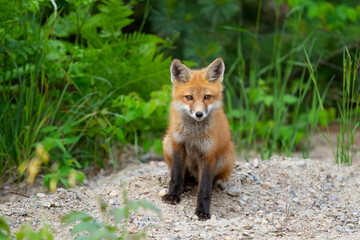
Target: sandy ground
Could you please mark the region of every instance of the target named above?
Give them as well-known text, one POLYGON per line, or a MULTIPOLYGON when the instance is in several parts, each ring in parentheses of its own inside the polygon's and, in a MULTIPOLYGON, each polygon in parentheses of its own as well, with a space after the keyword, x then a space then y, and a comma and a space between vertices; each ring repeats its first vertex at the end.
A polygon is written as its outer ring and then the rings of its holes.
POLYGON ((323 147, 319 137, 317 147, 311 150, 309 159, 279 157, 275 156, 266 161, 252 160, 248 163, 240 159, 237 160, 231 180, 220 187, 215 185, 212 196, 211 210, 212 218, 208 221, 199 221, 194 213, 196 205, 196 187, 185 189, 180 204, 174 206, 162 202, 159 194, 168 189, 169 173, 166 163, 153 161, 148 164, 131 165, 119 172, 111 175, 104 173, 88 181, 84 185, 69 190, 59 189, 53 194, 34 194, 29 197, 22 197, 18 200, 0 204, 0 215, 4 215, 14 233, 23 223, 28 223, 37 229, 45 223, 51 224, 55 231, 55 239, 75 239, 77 235, 71 237, 70 230, 74 227, 61 225, 61 218, 72 211, 84 211, 100 220, 102 216, 98 202, 99 197, 113 208, 123 206, 122 191, 127 190, 128 198, 133 200, 144 199, 161 209, 161 217, 149 211, 141 211, 136 215, 132 215, 128 230, 131 234, 142 230, 147 233, 147 239, 293 239, 360 239, 360 181, 359 160, 350 167, 335 165, 331 154, 325 142, 323 147))

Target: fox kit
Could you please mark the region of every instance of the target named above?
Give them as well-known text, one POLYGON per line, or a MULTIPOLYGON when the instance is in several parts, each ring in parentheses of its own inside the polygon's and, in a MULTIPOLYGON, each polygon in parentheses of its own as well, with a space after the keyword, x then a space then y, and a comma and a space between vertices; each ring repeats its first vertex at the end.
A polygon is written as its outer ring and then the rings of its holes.
POLYGON ((195 177, 198 183, 196 215, 202 220, 210 219, 210 201, 213 183, 218 180, 227 181, 232 173, 234 161, 233 148, 230 131, 227 119, 222 108, 222 92, 223 88, 222 84, 225 67, 222 58, 217 58, 206 68, 199 70, 191 70, 184 64, 178 60, 173 60, 170 69, 173 87, 170 119, 168 129, 163 141, 163 152, 165 159, 171 171, 171 179, 168 193, 162 198, 165 203, 176 204, 180 202, 180 197, 184 180, 189 177, 195 177))

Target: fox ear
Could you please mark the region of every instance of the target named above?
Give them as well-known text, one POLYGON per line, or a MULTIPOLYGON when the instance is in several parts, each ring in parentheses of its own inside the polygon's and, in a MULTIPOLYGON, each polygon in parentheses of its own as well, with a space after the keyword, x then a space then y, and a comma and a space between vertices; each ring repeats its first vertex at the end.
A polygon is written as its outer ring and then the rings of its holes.
POLYGON ((174 59, 170 67, 171 76, 171 80, 173 83, 176 82, 184 83, 189 81, 191 77, 191 71, 187 66, 177 59, 174 59))
POLYGON ((223 61, 222 58, 217 58, 206 68, 204 73, 203 76, 206 80, 210 82, 223 81, 223 77, 225 69, 225 66, 223 61))

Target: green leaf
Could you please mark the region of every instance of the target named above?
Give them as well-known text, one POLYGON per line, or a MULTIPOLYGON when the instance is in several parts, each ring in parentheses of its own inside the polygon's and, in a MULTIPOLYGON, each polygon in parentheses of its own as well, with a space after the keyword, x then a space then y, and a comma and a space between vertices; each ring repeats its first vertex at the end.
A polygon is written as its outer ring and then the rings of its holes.
POLYGON ((354 8, 348 8, 350 7, 346 8, 346 14, 349 20, 355 23, 357 18, 358 17, 357 12, 354 8))
POLYGON ((150 210, 158 214, 161 214, 161 212, 156 206, 151 203, 147 201, 142 199, 143 200, 138 200, 138 204, 143 208, 146 210, 150 210))
POLYGON ((86 221, 82 221, 82 222, 74 226, 73 230, 71 232, 72 235, 85 231, 88 231, 89 233, 93 233, 97 231, 105 225, 102 223, 86 221))
POLYGON ((86 180, 86 178, 85 174, 81 171, 76 171, 76 173, 75 177, 76 181, 79 181, 77 182, 82 183, 85 178, 86 180))
POLYGON ((3 234, 4 237, 7 236, 9 237, 10 235, 10 229, 5 220, 5 218, 4 220, 1 216, 0 218, 0 234, 3 234), (3 231, 4 229, 5 233, 4 235, 3 231))
POLYGON ((287 104, 292 105, 296 103, 297 103, 298 99, 298 98, 292 95, 286 94, 283 96, 284 103, 287 104))
POLYGON ((129 206, 130 210, 134 211, 136 213, 139 207, 141 207, 145 210, 150 210, 158 214, 160 214, 161 213, 159 209, 152 204, 145 200, 131 200, 133 201, 129 201, 129 206))
POLYGON ((154 152, 158 154, 162 153, 162 141, 161 139, 157 139, 155 140, 153 146, 154 144, 154 152))
POLYGON ((47 126, 41 129, 41 132, 46 133, 51 132, 58 129, 58 127, 54 126, 47 126))
POLYGON ((137 240, 138 239, 142 239, 140 238, 146 239, 146 233, 144 232, 137 232, 139 233, 134 233, 136 234, 132 235, 132 239, 137 240))
POLYGON ((47 174, 45 175, 43 180, 44 186, 49 187, 50 185, 51 180, 55 180, 55 181, 57 185, 60 179, 58 178, 60 178, 57 174, 53 173, 54 174, 47 174))
POLYGON ((93 219, 93 217, 83 212, 73 212, 71 213, 66 215, 62 218, 61 222, 65 224, 69 224, 79 220, 85 221, 89 221, 93 219))
POLYGON ((106 123, 102 118, 99 118, 97 119, 98 123, 102 129, 106 129, 107 124, 106 123))
POLYGON ((118 223, 119 222, 123 219, 125 218, 127 210, 124 208, 115 208, 117 209, 113 209, 112 208, 111 213, 114 217, 116 222, 118 223))
POLYGON ((73 136, 65 138, 62 139, 62 143, 66 145, 67 144, 72 144, 78 142, 80 138, 80 136, 73 136))
POLYGON ((45 151, 48 152, 53 148, 54 143, 54 139, 49 137, 45 137, 41 142, 41 143, 44 147, 45 151))
POLYGON ((91 238, 93 240, 100 240, 104 239, 117 240, 116 234, 106 229, 102 230, 100 230, 94 233, 91 238))
POLYGON ((125 135, 123 131, 120 127, 116 127, 116 135, 119 141, 124 144, 126 143, 125 135))
POLYGON ((144 139, 142 143, 143 151, 145 154, 150 148, 153 144, 152 140, 148 138, 145 139, 145 141, 144 139))
POLYGON ((69 188, 68 182, 69 183, 68 179, 61 177, 59 179, 61 183, 66 187, 64 188, 69 188))

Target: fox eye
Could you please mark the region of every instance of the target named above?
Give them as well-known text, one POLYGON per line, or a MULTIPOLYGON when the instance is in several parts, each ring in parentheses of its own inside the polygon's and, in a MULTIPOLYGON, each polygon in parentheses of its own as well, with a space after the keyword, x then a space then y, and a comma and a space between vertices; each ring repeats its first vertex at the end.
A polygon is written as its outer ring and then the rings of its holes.
POLYGON ((186 100, 191 101, 193 100, 193 97, 191 95, 187 95, 186 97, 185 95, 186 100))
POLYGON ((204 98, 204 100, 210 100, 211 99, 211 95, 205 95, 204 98))

